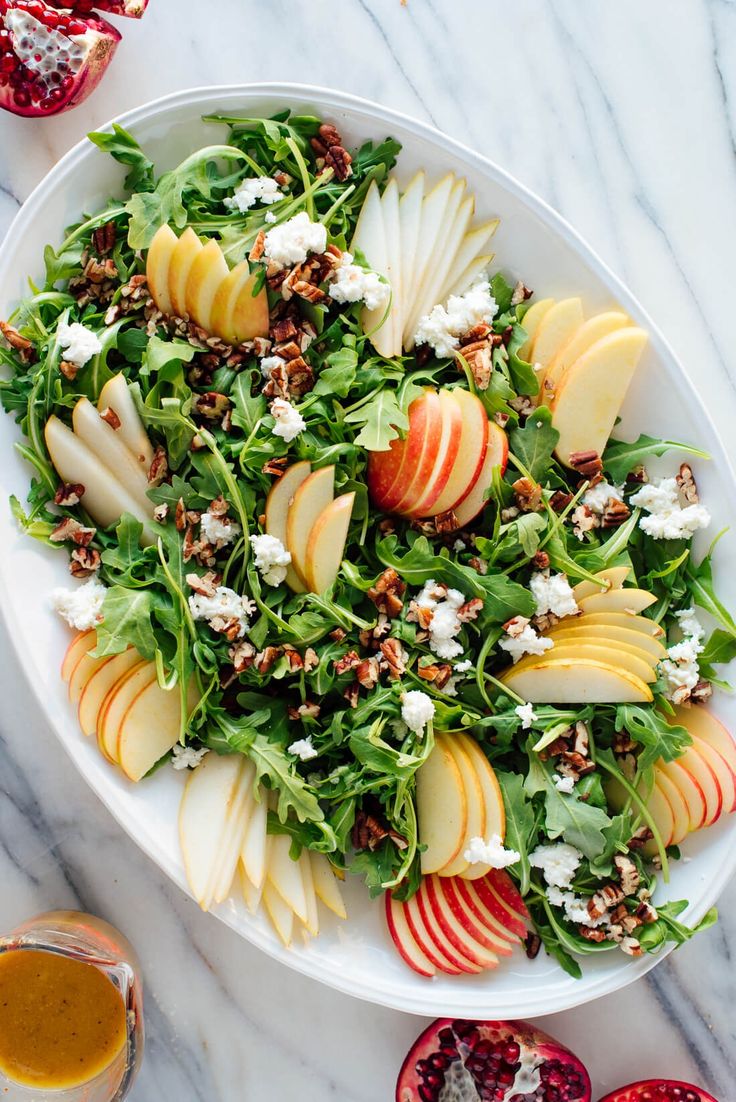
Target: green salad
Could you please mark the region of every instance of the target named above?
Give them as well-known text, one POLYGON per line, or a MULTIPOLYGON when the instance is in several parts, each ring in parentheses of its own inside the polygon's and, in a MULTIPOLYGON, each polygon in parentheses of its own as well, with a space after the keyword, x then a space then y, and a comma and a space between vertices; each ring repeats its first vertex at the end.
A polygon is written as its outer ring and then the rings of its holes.
POLYGON ((644 436, 631 443, 612 437, 601 454, 560 462, 554 410, 543 404, 524 319, 540 296, 532 272, 483 274, 482 293, 494 308, 482 331, 443 346, 424 318, 426 340, 395 356, 378 353, 373 336, 390 309, 391 293, 379 264, 352 243, 369 190, 383 191, 401 152, 391 137, 347 151, 319 118, 283 113, 270 119, 219 117, 224 143, 197 151, 162 176, 132 136, 118 127, 89 139, 126 168, 125 197, 84 216, 45 252, 45 276, 2 327, 2 405, 19 423, 31 479, 27 502, 12 499, 13 514, 26 534, 69 555, 73 595, 54 599, 74 627, 97 630, 97 658, 134 651, 155 667, 159 685, 181 701, 177 746, 157 763, 197 770, 205 753, 246 756, 269 799, 268 832, 289 837, 293 858, 306 849, 326 856, 336 872, 363 879, 371 895, 409 901, 421 886, 425 847, 416 779, 440 739, 458 731, 475 741, 495 773, 506 818, 501 836, 475 838, 467 860, 506 870, 529 908, 528 955, 542 948, 576 977, 587 954, 623 948, 634 956, 693 935, 678 919, 687 902, 650 902, 658 882, 680 856, 650 801, 659 770, 682 760, 694 741, 683 712, 702 710, 723 665, 736 654, 736 624, 714 593, 710 552, 700 559, 691 552, 691 533, 708 522, 687 457, 707 458, 681 443, 644 436), (377 507, 369 490, 371 458, 407 439, 412 404, 430 390, 472 393, 508 442, 507 463, 494 466, 479 514, 460 528, 449 514, 415 517, 377 507), (565 620, 581 613, 573 593, 581 582, 605 589, 604 572, 616 569, 652 599, 636 616, 651 621, 662 648, 644 700, 531 704, 508 671, 526 669, 565 620), (148 519, 132 508, 104 524, 73 479, 59 477, 44 434, 51 417, 68 427, 80 398, 97 404, 106 385, 121 372, 152 446, 148 519), (269 333, 234 344, 158 307, 146 283, 146 255, 162 225, 218 242, 229 270, 249 258, 250 293, 267 304, 269 333), (349 526, 335 579, 323 591, 285 581, 294 559, 266 531, 267 498, 275 483, 296 463, 334 468, 334 494, 350 499, 349 526), (263 246, 268 234, 303 215, 303 233, 293 257, 276 261, 263 246), (669 479, 649 478, 646 464, 673 451, 669 479), (603 895, 606 921, 590 922, 589 902, 603 895), (360 285, 362 298, 330 289, 351 280, 360 285), (342 281, 334 275, 350 249, 349 270, 342 281), (692 526, 671 524, 691 508, 692 526))

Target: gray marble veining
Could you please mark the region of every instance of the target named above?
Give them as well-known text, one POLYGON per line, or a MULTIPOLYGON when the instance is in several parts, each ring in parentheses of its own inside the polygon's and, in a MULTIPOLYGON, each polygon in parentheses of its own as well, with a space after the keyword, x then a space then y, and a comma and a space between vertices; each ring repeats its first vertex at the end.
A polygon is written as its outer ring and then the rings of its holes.
MULTIPOLYGON (((41 122, 0 117, 0 235, 34 185, 69 146, 110 117, 155 96, 196 84, 283 79, 337 86, 426 119, 502 164, 561 211, 633 289, 671 340, 728 442, 736 422, 736 365, 733 352, 733 259, 736 249, 736 4, 731 0, 617 0, 407 0, 225 0, 203 6, 190 0, 152 0, 146 20, 126 25, 124 42, 102 86, 85 106, 60 118, 41 122)), ((305 1102, 389 1102, 399 1061, 422 1022, 341 996, 277 965, 196 908, 137 850, 78 776, 43 723, 3 632, 0 674, 0 929, 49 906, 74 905, 108 916, 126 931, 141 951, 147 984, 148 1050, 133 1102, 249 1102, 266 1097, 305 1102)), ((631 989, 544 1023, 585 1057, 601 1092, 625 1080, 662 1072, 701 1080, 725 1102, 732 1102, 736 1077, 736 987, 731 946, 736 945, 736 884, 721 899, 722 921, 631 989)))

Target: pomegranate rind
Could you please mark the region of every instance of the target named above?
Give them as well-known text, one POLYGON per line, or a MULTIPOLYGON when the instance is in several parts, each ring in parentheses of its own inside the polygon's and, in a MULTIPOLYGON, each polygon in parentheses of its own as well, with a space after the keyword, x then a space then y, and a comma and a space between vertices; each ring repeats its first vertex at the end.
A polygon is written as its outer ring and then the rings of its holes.
MULTIPOLYGON (((22 117, 47 117, 59 114, 80 104, 93 92, 104 75, 122 37, 119 31, 102 17, 95 15, 90 17, 75 12, 74 17, 78 22, 86 24, 85 38, 89 47, 78 71, 73 74, 73 83, 64 96, 52 104, 42 105, 41 101, 32 99, 29 104, 16 102, 14 84, 0 84, 0 108, 22 117)), ((0 28, 5 28, 5 16, 18 6, 11 0, 0 3, 0 28)), ((58 12, 57 7, 44 2, 45 11, 58 12)), ((39 18, 43 23, 42 12, 39 18)))
MULTIPOLYGON (((481 1034, 481 1039, 497 1043, 510 1037, 519 1045, 521 1066, 532 1064, 542 1066, 549 1063, 559 1062, 567 1067, 576 1081, 576 1092, 568 1102, 592 1102, 590 1077, 584 1065, 572 1051, 539 1028, 525 1021, 507 1020, 468 1022, 459 1019, 441 1018, 430 1024, 417 1039, 407 1055, 399 1073, 396 1089, 396 1102, 421 1102, 429 1095, 420 1093, 420 1086, 426 1091, 426 1082, 418 1070, 420 1062, 438 1058, 442 1047, 441 1034, 447 1030, 457 1037, 456 1028, 481 1034)), ((508 1087, 508 1096, 512 1097, 517 1088, 508 1087)), ((625 1102, 612 1095, 608 1102, 625 1102)), ((563 1094, 554 1094, 555 1098, 564 1098, 563 1094)), ((709 1097, 704 1097, 704 1102, 711 1102, 709 1097)), ((546 1102, 543 1095, 539 1102, 546 1102)))
MULTIPOLYGON (((700 1087, 682 1081, 666 1079, 649 1079, 630 1084, 619 1088, 601 1099, 600 1102, 641 1102, 644 1092, 663 1088, 671 1090, 678 1089, 693 1092, 698 1102, 719 1102, 715 1097, 700 1087)), ((686 1097, 682 1100, 676 1102, 685 1102, 686 1097)))

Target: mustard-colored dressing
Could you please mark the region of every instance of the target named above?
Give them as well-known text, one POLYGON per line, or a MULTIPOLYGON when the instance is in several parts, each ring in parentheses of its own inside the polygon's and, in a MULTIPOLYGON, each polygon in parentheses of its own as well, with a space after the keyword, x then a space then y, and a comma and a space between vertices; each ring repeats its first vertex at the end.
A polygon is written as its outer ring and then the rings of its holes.
POLYGON ((19 1085, 50 1089, 72 1088, 88 1082, 109 1066, 120 1053, 126 1041, 126 1010, 120 993, 106 975, 92 965, 45 951, 22 949, 0 954, 0 1073, 19 1085))

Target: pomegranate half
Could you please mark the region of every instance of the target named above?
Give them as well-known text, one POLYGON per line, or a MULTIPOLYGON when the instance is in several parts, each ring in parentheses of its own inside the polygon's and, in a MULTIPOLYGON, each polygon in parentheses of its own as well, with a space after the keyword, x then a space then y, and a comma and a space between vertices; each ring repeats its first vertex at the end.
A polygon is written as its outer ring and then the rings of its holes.
POLYGON ((649 1079, 625 1086, 605 1096, 600 1102, 718 1102, 711 1094, 693 1085, 678 1081, 661 1079, 649 1079))
POLYGON ((121 39, 120 33, 101 17, 58 8, 42 0, 0 0, 0 107, 18 115, 29 117, 53 115, 81 103, 99 83, 121 39))
POLYGON ((491 1021, 475 1022, 439 1018, 421 1034, 404 1061, 397 1083, 396 1102, 545 1102, 591 1102, 590 1078, 583 1064, 570 1050, 536 1027, 524 1021, 491 1021))

